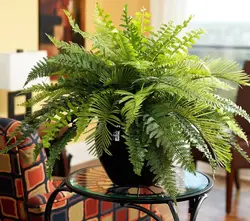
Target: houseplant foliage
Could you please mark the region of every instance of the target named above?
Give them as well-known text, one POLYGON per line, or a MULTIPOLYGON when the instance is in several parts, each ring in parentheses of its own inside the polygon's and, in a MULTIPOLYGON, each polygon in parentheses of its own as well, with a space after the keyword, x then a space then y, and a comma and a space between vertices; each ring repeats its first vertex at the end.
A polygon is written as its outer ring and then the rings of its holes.
POLYGON ((56 159, 67 143, 72 140, 76 140, 84 133, 91 122, 96 122, 94 129, 88 132, 87 141, 90 145, 89 152, 101 157, 104 152, 110 154, 109 149, 112 139, 112 135, 108 128, 109 125, 115 126, 120 124, 130 156, 129 160, 133 164, 135 173, 140 175, 145 162, 172 197, 177 195, 174 166, 176 162, 185 170, 196 173, 191 151, 193 147, 204 153, 214 171, 218 167, 224 167, 230 172, 230 163, 232 159, 231 148, 237 149, 248 161, 248 155, 237 145, 233 136, 237 136, 247 141, 246 136, 233 118, 238 114, 250 123, 250 118, 247 113, 231 101, 221 97, 215 93, 218 89, 227 90, 234 90, 227 82, 234 82, 239 85, 249 85, 249 77, 240 70, 235 62, 209 58, 203 59, 189 54, 188 50, 205 31, 199 29, 183 33, 191 20, 192 16, 179 25, 173 23, 163 24, 159 30, 154 31, 150 25, 150 14, 143 9, 133 17, 128 15, 128 7, 125 5, 121 18, 121 23, 119 27, 115 27, 107 14, 97 5, 95 18, 96 32, 92 34, 81 31, 69 13, 65 11, 74 32, 81 35, 84 39, 92 42, 93 48, 89 51, 75 43, 59 41, 50 35, 49 38, 59 50, 59 54, 41 61, 33 68, 28 77, 26 84, 40 77, 60 76, 57 83, 47 83, 37 84, 23 90, 23 93, 37 92, 24 106, 31 106, 43 101, 43 105, 41 109, 26 116, 18 132, 22 132, 24 137, 45 122, 47 133, 43 138, 41 144, 35 147, 37 155, 43 147, 50 148, 50 156, 47 163, 48 167, 48 173, 51 175, 53 165, 56 159), (57 131, 66 126, 70 127, 61 139, 56 138, 57 131))

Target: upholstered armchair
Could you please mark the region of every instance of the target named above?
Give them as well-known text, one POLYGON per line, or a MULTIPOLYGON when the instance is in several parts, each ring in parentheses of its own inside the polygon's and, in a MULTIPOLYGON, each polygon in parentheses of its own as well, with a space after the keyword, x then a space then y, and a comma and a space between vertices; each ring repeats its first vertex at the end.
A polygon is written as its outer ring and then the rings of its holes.
MULTIPOLYGON (((44 150, 42 150, 35 161, 33 159, 33 153, 35 145, 39 142, 39 138, 36 132, 35 132, 25 139, 25 141, 8 152, 8 154, 0 154, 0 218, 2 221, 7 220, 29 220, 40 221, 44 220, 43 216, 48 198, 55 188, 55 186, 47 177, 45 173, 46 164, 46 155, 44 150)), ((53 206, 51 218, 54 220, 83 220, 83 197, 73 194, 65 192, 62 192, 57 198, 53 206)), ((10 135, 20 123, 14 120, 4 118, 0 118, 0 149, 3 149, 6 145, 7 140, 10 135)), ((15 143, 16 137, 11 142, 15 143)))
MULTIPOLYGON (((39 137, 35 131, 22 143, 11 150, 6 154, 0 154, 0 220, 3 221, 17 220, 22 221, 26 220, 35 221, 43 221, 46 204, 50 195, 60 183, 58 180, 53 182, 49 180, 45 173, 47 155, 43 149, 37 159, 33 161, 33 153, 35 145, 39 142, 39 137)), ((65 192, 61 192, 57 197, 53 205, 51 216, 51 220, 56 221, 96 221, 100 220, 111 221, 148 221, 151 219, 143 213, 133 209, 123 208, 116 204, 108 202, 105 202, 83 197, 76 194, 65 192)), ((4 148, 10 135, 20 123, 12 119, 0 118, 0 150, 4 148)), ((13 138, 12 143, 15 143, 16 138, 13 138)), ((151 205, 143 205, 148 208, 151 205)))

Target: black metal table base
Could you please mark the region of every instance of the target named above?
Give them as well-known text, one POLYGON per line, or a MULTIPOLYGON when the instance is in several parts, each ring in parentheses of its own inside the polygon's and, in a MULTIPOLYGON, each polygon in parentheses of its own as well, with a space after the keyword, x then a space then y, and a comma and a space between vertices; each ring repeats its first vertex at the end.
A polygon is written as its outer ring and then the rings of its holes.
MULTIPOLYGON (((199 210, 203 202, 207 197, 207 194, 203 194, 205 195, 200 196, 189 201, 189 205, 190 221, 196 221, 199 210)), ((157 221, 162 221, 161 218, 151 211, 141 206, 133 204, 122 204, 124 207, 136 209, 145 213, 156 220, 157 221)), ((169 208, 174 219, 174 221, 180 221, 173 202, 171 201, 170 201, 166 204, 168 204, 169 208)))
POLYGON ((189 209, 190 217, 190 221, 195 221, 197 217, 198 213, 199 210, 203 202, 207 197, 207 194, 203 194, 203 195, 197 197, 189 200, 189 209))
POLYGON ((71 192, 71 191, 68 187, 64 187, 65 183, 65 181, 63 181, 50 196, 46 206, 45 213, 45 221, 50 221, 51 211, 52 207, 57 195, 58 195, 58 193, 62 191, 66 191, 71 192))
MULTIPOLYGON (((189 200, 189 205, 190 221, 196 221, 198 213, 199 210, 203 202, 207 197, 207 194, 203 194, 193 198, 189 200)), ((68 187, 64 187, 65 183, 65 181, 63 181, 51 195, 46 206, 45 213, 45 221, 50 221, 51 211, 54 202, 58 193, 62 191, 65 191, 72 192, 68 187)), ((131 208, 136 209, 145 213, 156 220, 157 221, 162 221, 162 219, 153 212, 143 207, 136 204, 125 203, 123 204, 120 203, 120 205, 127 208, 131 208)), ((170 201, 166 204, 168 204, 169 208, 174 219, 174 221, 180 221, 178 214, 172 201, 170 201)))

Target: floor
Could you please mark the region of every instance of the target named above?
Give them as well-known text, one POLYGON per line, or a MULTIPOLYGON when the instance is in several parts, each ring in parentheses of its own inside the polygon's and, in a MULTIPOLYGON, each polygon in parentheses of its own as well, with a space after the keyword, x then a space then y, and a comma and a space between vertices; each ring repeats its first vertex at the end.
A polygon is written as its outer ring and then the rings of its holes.
MULTIPOLYGON (((215 185, 213 189, 209 194, 207 199, 204 202, 201 208, 198 216, 197 221, 250 221, 250 182, 245 181, 241 182, 241 190, 238 192, 234 191, 234 200, 231 214, 227 215, 225 213, 225 179, 222 177, 217 177, 215 181, 215 185)), ((188 212, 187 214, 188 207, 187 203, 183 202, 178 204, 178 210, 181 221, 188 221, 188 212)), ((164 221, 169 221, 173 220, 171 217, 167 207, 164 205, 160 205, 159 210, 163 213, 165 218, 164 221)), ((74 170, 88 166, 96 165, 96 160, 76 166, 71 169, 74 170)))
MULTIPOLYGON (((209 193, 208 197, 204 202, 199 212, 197 219, 197 221, 250 221, 250 182, 241 182, 242 187, 240 192, 235 191, 234 196, 234 201, 232 206, 232 210, 231 214, 227 215, 225 213, 225 182, 224 178, 217 177, 215 183, 213 190, 209 193)), ((179 216, 181 221, 187 221, 188 217, 187 213, 188 207, 186 201, 178 205, 179 216)), ((166 207, 160 208, 162 213, 163 211, 165 216, 167 221, 173 220, 170 215, 166 210, 166 207)))

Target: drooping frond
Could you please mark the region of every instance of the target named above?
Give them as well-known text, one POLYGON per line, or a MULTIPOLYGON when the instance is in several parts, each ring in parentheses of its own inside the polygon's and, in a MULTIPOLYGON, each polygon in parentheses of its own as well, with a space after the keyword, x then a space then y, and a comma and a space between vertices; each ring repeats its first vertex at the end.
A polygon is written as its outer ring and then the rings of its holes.
POLYGON ((92 99, 89 110, 90 114, 88 115, 93 118, 97 118, 97 124, 95 130, 85 139, 87 139, 87 143, 91 145, 89 149, 91 153, 93 153, 98 156, 101 156, 104 150, 107 154, 111 154, 110 153, 108 149, 111 143, 111 133, 108 128, 108 125, 116 126, 120 124, 120 120, 117 116, 118 113, 119 115, 119 111, 115 105, 114 101, 113 101, 111 96, 108 91, 107 93, 103 93, 98 95, 95 95, 92 99), (102 97, 102 95, 106 95, 106 97, 102 97))
POLYGON ((176 185, 176 174, 174 170, 175 169, 173 165, 172 156, 168 152, 164 152, 161 148, 157 151, 155 151, 155 147, 152 147, 148 149, 147 158, 148 162, 148 166, 152 167, 151 168, 151 170, 156 176, 156 180, 160 181, 160 183, 164 188, 169 195, 174 199, 176 199, 177 194, 178 196, 178 191, 176 185))
POLYGON ((155 110, 156 111, 151 112, 151 115, 144 115, 145 122, 145 126, 146 134, 148 134, 149 138, 154 140, 153 142, 156 148, 162 148, 166 152, 172 155, 174 160, 187 170, 191 172, 195 172, 195 168, 191 152, 190 145, 186 141, 188 138, 183 133, 182 129, 178 123, 171 115, 166 115, 155 110), (178 131, 178 140, 176 139, 176 135, 174 131, 178 131))
POLYGON ((249 86, 250 85, 249 83, 250 77, 239 68, 239 64, 236 62, 227 60, 217 59, 211 59, 207 64, 207 65, 210 70, 211 74, 217 78, 222 79, 228 80, 232 82, 234 82, 240 85, 245 85, 249 86))
POLYGON ((77 111, 77 123, 76 121, 77 129, 77 134, 74 140, 77 141, 81 135, 85 132, 89 124, 91 119, 89 115, 90 115, 89 104, 84 104, 80 106, 79 111, 77 111))
POLYGON ((231 118, 228 122, 227 120, 227 124, 231 132, 235 135, 242 139, 248 144, 248 139, 245 133, 236 121, 233 118, 231 121, 231 118))
POLYGON ((124 96, 120 101, 119 103, 123 103, 125 102, 124 106, 121 111, 121 114, 125 116, 126 120, 126 126, 125 124, 126 131, 136 119, 139 115, 142 104, 147 97, 152 93, 152 87, 147 87, 149 88, 144 88, 139 91, 135 94, 125 91, 117 91, 114 93, 124 96))
POLYGON ((135 174, 139 175, 140 177, 142 170, 145 165, 146 156, 148 151, 147 148, 146 144, 144 143, 142 139, 139 138, 140 130, 139 133, 135 130, 130 130, 128 131, 127 132, 125 137, 126 141, 127 142, 125 142, 128 147, 129 157, 129 159, 133 166, 135 174))
POLYGON ((245 151, 236 143, 234 143, 233 148, 242 155, 245 159, 246 160, 250 163, 250 159, 249 154, 245 151))
POLYGON ((56 160, 59 159, 60 154, 65 148, 68 143, 73 140, 73 139, 76 134, 76 128, 74 127, 70 128, 64 133, 64 136, 58 139, 53 141, 51 144, 53 148, 50 148, 49 151, 49 155, 48 159, 46 163, 46 172, 49 178, 51 178, 52 177, 53 167, 55 163, 56 160))
POLYGON ((219 95, 214 95, 214 97, 221 103, 218 106, 221 110, 226 112, 229 113, 234 114, 232 115, 236 116, 238 115, 242 117, 250 123, 250 117, 248 113, 243 109, 239 106, 235 104, 235 103, 228 99, 220 97, 219 95))
POLYGON ((96 156, 101 156, 103 153, 104 152, 107 154, 111 155, 111 154, 108 148, 111 144, 111 141, 112 135, 108 128, 107 122, 98 122, 98 124, 95 129, 94 132, 89 135, 86 139, 86 143, 91 145, 88 150, 89 150, 90 153, 96 156))

